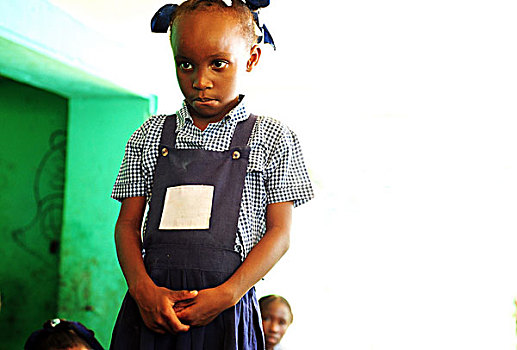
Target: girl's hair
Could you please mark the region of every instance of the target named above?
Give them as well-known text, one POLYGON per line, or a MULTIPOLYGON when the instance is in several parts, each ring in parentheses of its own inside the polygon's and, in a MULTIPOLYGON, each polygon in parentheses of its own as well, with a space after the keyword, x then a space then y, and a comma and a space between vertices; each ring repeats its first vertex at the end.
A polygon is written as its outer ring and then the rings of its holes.
POLYGON ((289 303, 286 299, 281 296, 277 295, 266 295, 268 296, 261 297, 259 300, 259 305, 262 313, 272 302, 277 301, 283 303, 288 309, 291 319, 290 323, 294 322, 293 321, 293 315, 290 304, 289 303))
POLYGON ((68 321, 61 319, 53 319, 45 322, 42 328, 35 331, 28 337, 24 346, 24 350, 64 350, 78 346, 83 346, 84 348, 96 350, 103 350, 102 346, 95 337, 94 333, 79 322, 68 321))
POLYGON ((33 350, 64 350, 81 345, 89 349, 91 348, 90 345, 72 330, 62 330, 58 331, 49 333, 45 332, 40 333, 34 340, 30 347, 25 346, 25 349, 33 350))
POLYGON ((240 0, 233 0, 231 6, 226 5, 224 1, 220 0, 188 0, 179 5, 173 14, 170 25, 170 31, 172 36, 173 25, 175 21, 183 15, 197 11, 217 11, 227 13, 229 14, 239 22, 241 33, 251 47, 257 43, 257 35, 255 29, 255 23, 253 15, 250 9, 240 0))

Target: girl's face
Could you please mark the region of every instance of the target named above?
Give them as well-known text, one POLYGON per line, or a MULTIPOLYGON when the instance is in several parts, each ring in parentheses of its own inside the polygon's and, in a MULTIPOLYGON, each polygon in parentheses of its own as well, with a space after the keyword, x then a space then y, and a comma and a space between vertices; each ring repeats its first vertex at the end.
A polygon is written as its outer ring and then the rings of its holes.
POLYGON ((291 323, 291 316, 288 308, 282 301, 274 300, 262 311, 262 321, 265 337, 267 350, 273 349, 280 341, 291 323))
POLYGON ((176 72, 179 85, 188 105, 191 114, 195 122, 201 120, 205 123, 220 121, 238 103, 241 74, 251 71, 258 62, 260 55, 260 49, 255 46, 250 49, 242 33, 238 21, 226 13, 214 11, 197 11, 192 13, 182 15, 174 22, 171 35, 171 45, 173 50, 176 66, 176 72))

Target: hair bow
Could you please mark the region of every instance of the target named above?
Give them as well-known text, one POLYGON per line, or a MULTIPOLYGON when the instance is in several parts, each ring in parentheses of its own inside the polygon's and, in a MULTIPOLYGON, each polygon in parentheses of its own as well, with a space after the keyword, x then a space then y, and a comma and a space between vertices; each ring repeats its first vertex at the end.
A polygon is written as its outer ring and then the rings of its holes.
MULTIPOLYGON (((175 4, 166 4, 157 11, 152 18, 151 23, 151 31, 157 33, 166 33, 170 24, 172 17, 178 6, 175 4)), ((260 23, 257 11, 261 8, 267 7, 270 3, 270 0, 245 0, 245 5, 249 8, 253 15, 254 21, 260 30, 262 35, 259 38, 259 42, 263 42, 267 44, 271 44, 275 50, 277 50, 272 37, 269 31, 265 25, 260 26, 260 23)), ((223 1, 228 5, 229 0, 223 1)))
POLYGON ((275 47, 274 41, 269 31, 265 25, 263 23, 262 27, 259 20, 258 13, 252 10, 253 17, 256 24, 260 30, 262 34, 258 39, 259 44, 261 41, 267 44, 269 44, 273 46, 274 50, 276 50, 276 45, 275 47))
POLYGON ((173 14, 179 5, 173 4, 166 4, 157 11, 152 18, 151 23, 151 28, 152 32, 159 33, 166 33, 170 24, 171 19, 173 14))
POLYGON ((256 24, 260 30, 262 35, 258 37, 258 42, 261 42, 272 45, 276 51, 276 47, 273 40, 272 36, 265 25, 260 26, 260 20, 259 22, 258 9, 266 7, 270 5, 270 0, 244 0, 245 5, 249 8, 253 15, 254 20, 256 24))
POLYGON ((261 8, 263 8, 269 6, 270 2, 269 0, 244 0, 245 4, 251 9, 249 10, 255 11, 261 8))

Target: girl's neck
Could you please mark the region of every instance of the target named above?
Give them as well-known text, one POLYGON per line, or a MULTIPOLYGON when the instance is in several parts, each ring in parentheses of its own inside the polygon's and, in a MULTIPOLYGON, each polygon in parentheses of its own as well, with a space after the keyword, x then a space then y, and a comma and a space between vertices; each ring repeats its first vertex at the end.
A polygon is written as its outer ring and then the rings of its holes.
POLYGON ((190 105, 186 105, 193 120, 193 124, 202 131, 206 129, 210 123, 216 123, 220 121, 234 108, 238 105, 240 101, 239 95, 234 101, 228 105, 224 112, 214 116, 209 116, 205 117, 197 114, 190 105))
POLYGON ((195 126, 202 131, 203 131, 207 128, 210 123, 215 123, 221 120, 222 118, 222 117, 217 120, 209 120, 201 118, 195 117, 193 115, 193 122, 194 126, 195 126))

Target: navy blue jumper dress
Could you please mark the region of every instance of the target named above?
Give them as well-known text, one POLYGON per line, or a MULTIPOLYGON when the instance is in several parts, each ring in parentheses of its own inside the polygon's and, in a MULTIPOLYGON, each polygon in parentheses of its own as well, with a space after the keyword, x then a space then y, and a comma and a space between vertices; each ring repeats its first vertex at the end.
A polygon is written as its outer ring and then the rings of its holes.
MULTIPOLYGON (((256 119, 253 115, 237 124, 229 150, 220 152, 197 149, 175 149, 176 115, 165 118, 159 148, 145 237, 143 243, 145 252, 144 263, 148 273, 156 285, 174 290, 200 290, 215 287, 226 281, 241 264, 241 257, 234 249, 240 205, 250 148, 247 144, 256 119), (164 228, 162 217, 168 189, 201 184, 201 189, 212 188, 212 204, 208 227, 200 229, 164 228)), ((261 323, 254 287, 236 305, 224 311, 209 324, 201 327, 192 327, 189 331, 176 334, 158 334, 148 329, 143 323, 136 303, 127 292, 114 328, 110 349, 125 350, 132 349, 149 350, 153 349, 204 350, 260 350, 265 348, 261 323)))

